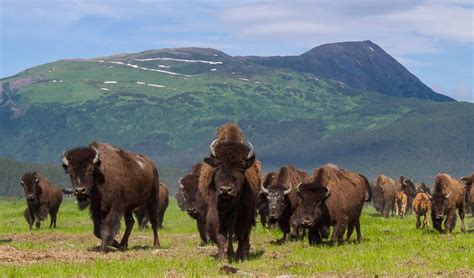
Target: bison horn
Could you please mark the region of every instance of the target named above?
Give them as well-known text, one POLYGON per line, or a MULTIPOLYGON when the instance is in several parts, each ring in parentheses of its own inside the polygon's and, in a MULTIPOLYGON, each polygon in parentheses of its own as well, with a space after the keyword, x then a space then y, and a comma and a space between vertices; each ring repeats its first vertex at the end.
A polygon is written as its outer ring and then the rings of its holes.
POLYGON ((39 183, 39 178, 37 177, 36 176, 35 183, 39 183))
POLYGON ((218 139, 214 140, 210 145, 210 152, 213 157, 215 157, 216 156, 215 151, 215 144, 220 140, 218 139))
POLYGON ((67 167, 68 165, 69 167, 69 163, 66 157, 67 152, 65 150, 63 153, 63 160, 62 158, 63 165, 67 167))
POLYGON ((297 186, 297 191, 299 192, 301 184, 303 184, 303 182, 300 182, 297 186))
POLYGON ((262 185, 264 184, 261 184, 261 189, 263 193, 268 194, 269 192, 269 190, 262 185))
POLYGON ((447 194, 445 196, 446 200, 447 199, 451 196, 452 192, 451 192, 447 194))
POLYGON ((285 196, 286 195, 289 194, 291 192, 292 188, 292 186, 290 182, 289 188, 283 192, 285 196))
POLYGON ((180 178, 178 182, 179 184, 180 189, 184 189, 184 185, 182 183, 182 179, 184 178, 180 178))
POLYGON ((251 159, 255 155, 254 148, 250 141, 247 141, 248 144, 250 148, 249 155, 248 153, 247 159, 251 159))
POLYGON ((96 154, 93 160, 93 164, 97 164, 100 160, 100 156, 99 152, 96 148, 92 146, 91 148, 95 151, 96 154))
POLYGON ((327 191, 325 196, 328 197, 330 195, 330 191, 329 187, 327 187, 327 191))

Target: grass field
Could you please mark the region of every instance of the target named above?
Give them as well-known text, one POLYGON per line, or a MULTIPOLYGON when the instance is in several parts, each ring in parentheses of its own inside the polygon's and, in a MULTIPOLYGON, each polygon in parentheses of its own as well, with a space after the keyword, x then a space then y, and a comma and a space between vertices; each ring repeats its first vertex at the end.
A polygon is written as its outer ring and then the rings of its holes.
MULTIPOLYGON (((161 249, 155 250, 151 248, 153 239, 151 230, 138 231, 136 224, 131 236, 127 252, 111 252, 104 254, 94 251, 100 242, 92 235, 92 223, 86 211, 79 211, 72 200, 65 200, 58 216, 58 228, 48 230, 49 220, 43 223, 43 227, 29 232, 22 213, 26 205, 23 199, 0 199, 0 276, 24 277, 39 276, 53 276, 58 277, 73 276, 144 277, 157 276, 161 277, 190 276, 213 276, 225 274, 220 269, 229 262, 216 261, 213 257, 217 250, 213 245, 200 247, 194 220, 190 219, 185 212, 181 212, 173 198, 165 216, 164 227, 160 232, 161 249)), ((365 208, 362 217, 362 232, 365 239, 359 244, 352 242, 339 246, 327 246, 312 247, 305 241, 291 242, 285 245, 275 245, 270 242, 282 235, 278 230, 267 230, 259 225, 253 230, 251 240, 251 259, 241 263, 231 263, 232 267, 239 269, 238 273, 262 276, 289 275, 380 275, 397 276, 413 275, 430 276, 435 275, 474 276, 474 219, 469 215, 466 219, 468 233, 460 234, 459 221, 454 234, 449 235, 441 235, 431 230, 415 230, 415 219, 412 214, 404 219, 391 218, 386 220, 375 214, 374 208, 365 208)))

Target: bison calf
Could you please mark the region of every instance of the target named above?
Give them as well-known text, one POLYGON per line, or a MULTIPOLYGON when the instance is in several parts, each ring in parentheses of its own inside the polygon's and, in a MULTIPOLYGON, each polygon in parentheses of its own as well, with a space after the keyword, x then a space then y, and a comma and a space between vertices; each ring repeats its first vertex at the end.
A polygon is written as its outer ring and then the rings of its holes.
MULTIPOLYGON (((32 173, 27 173, 22 176, 20 183, 24 190, 27 202, 27 207, 24 212, 24 216, 29 225, 30 231, 36 219, 36 226, 38 229, 41 225, 41 222, 46 218, 49 212, 51 219, 49 228, 56 227, 57 214, 63 197, 63 193, 61 189, 50 182, 43 176, 39 173, 36 172, 32 173)), ((71 193, 66 191, 65 191, 65 193, 71 193)))
POLYGON ((421 192, 416 195, 416 196, 414 200, 413 207, 416 214, 416 229, 419 229, 421 225, 421 221, 420 219, 423 215, 423 224, 422 228, 428 227, 429 225, 429 219, 428 221, 430 210, 431 212, 431 204, 430 195, 427 193, 421 192))
POLYGON ((406 212, 407 205, 408 199, 407 195, 402 191, 398 191, 396 194, 395 199, 395 209, 396 215, 401 217, 403 218, 406 212))

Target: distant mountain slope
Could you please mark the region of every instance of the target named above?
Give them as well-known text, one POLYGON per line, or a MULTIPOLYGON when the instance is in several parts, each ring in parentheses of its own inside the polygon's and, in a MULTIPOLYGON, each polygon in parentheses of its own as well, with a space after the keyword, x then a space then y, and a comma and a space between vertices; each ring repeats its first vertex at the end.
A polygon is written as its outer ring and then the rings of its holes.
POLYGON ((187 169, 208 154, 208 147, 218 126, 227 122, 236 122, 241 125, 248 139, 253 142, 266 169, 289 163, 308 169, 329 161, 373 175, 385 172, 410 174, 416 177, 425 178, 438 171, 451 171, 455 174, 472 171, 473 146, 469 138, 473 138, 474 104, 447 102, 435 102, 425 98, 392 96, 371 90, 356 89, 336 79, 275 65, 269 66, 251 59, 232 57, 218 50, 195 48, 180 48, 148 51, 83 60, 77 59, 63 60, 35 67, 0 81, 0 156, 21 160, 60 164, 60 155, 65 149, 99 140, 108 142, 149 155, 157 161, 159 167, 170 165, 187 169))
POLYGON ((436 101, 453 101, 453 99, 435 92, 423 83, 415 76, 377 45, 369 41, 364 41, 360 42, 348 42, 327 44, 316 47, 309 51, 299 56, 273 57, 240 57, 241 60, 254 63, 268 67, 275 67, 292 69, 301 72, 312 73, 322 77, 343 82, 354 88, 369 91, 373 91, 392 96, 411 97, 436 101))

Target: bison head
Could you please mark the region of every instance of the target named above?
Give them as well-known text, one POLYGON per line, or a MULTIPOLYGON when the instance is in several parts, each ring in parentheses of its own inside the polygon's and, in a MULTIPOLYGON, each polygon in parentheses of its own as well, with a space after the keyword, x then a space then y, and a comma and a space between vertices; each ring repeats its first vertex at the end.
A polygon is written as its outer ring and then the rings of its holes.
POLYGON ((274 185, 269 189, 262 186, 261 188, 262 192, 266 195, 267 202, 269 210, 269 218, 271 223, 275 223, 280 217, 287 205, 287 195, 292 191, 292 185, 290 184, 286 186, 281 184, 276 184, 278 185, 274 185))
POLYGON ((381 186, 380 186, 377 185, 372 188, 372 196, 374 208, 379 212, 382 212, 384 207, 384 188, 381 186))
POLYGON ((249 147, 243 144, 232 142, 221 142, 216 145, 216 140, 210 145, 211 153, 211 157, 204 159, 204 162, 215 168, 213 182, 211 186, 217 193, 220 198, 225 199, 231 199, 236 197, 240 194, 242 187, 246 181, 245 171, 255 163, 255 153, 253 147, 249 141, 249 147))
POLYGON ((448 207, 449 203, 449 199, 453 193, 449 192, 451 193, 437 192, 439 193, 435 193, 432 197, 432 213, 433 217, 441 221, 442 221, 446 213, 446 208, 448 207))
POLYGON ((400 178, 401 187, 404 193, 412 198, 414 198, 415 197, 417 192, 414 183, 409 179, 407 179, 402 176, 400 178))
POLYGON ((42 194, 41 188, 39 184, 39 178, 36 172, 32 173, 28 173, 24 174, 20 181, 20 183, 24 190, 27 203, 31 205, 38 204, 40 195, 42 194))
POLYGON ((96 184, 100 184, 104 182, 104 178, 100 171, 100 167, 101 161, 99 152, 96 148, 92 147, 78 148, 64 152, 62 161, 64 170, 69 176, 74 190, 74 194, 78 201, 79 206, 82 210, 88 206, 91 192, 93 191, 96 184))
POLYGON ((318 183, 300 183, 297 187, 297 191, 299 196, 301 200, 302 212, 301 221, 303 226, 308 227, 315 225, 315 221, 321 217, 323 212, 323 206, 326 199, 330 196, 330 192, 329 188, 318 183))
POLYGON ((192 181, 191 179, 196 177, 188 175, 179 180, 179 186, 184 198, 187 210, 187 213, 192 217, 198 217, 199 213, 200 205, 198 199, 199 189, 198 191, 197 181, 192 181))

